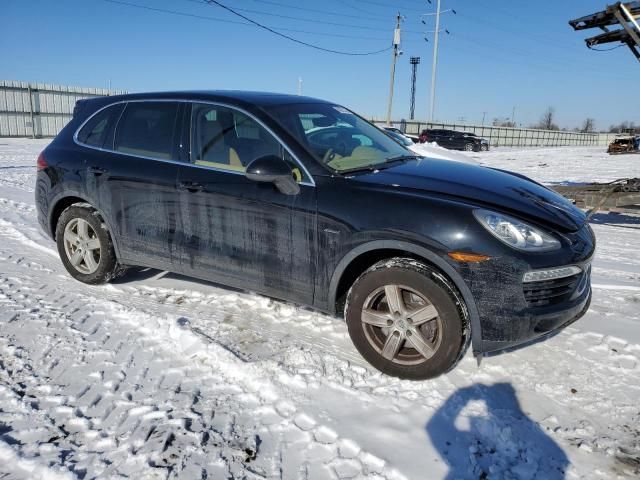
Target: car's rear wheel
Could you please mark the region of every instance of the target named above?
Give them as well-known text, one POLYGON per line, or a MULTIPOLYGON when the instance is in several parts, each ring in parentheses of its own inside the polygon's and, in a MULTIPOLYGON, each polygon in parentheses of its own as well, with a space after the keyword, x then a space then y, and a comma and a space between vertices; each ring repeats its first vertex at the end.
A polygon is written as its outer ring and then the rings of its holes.
POLYGON ((475 149, 475 145, 472 143, 466 143, 464 146, 464 150, 467 151, 474 151, 475 149))
POLYGON ((376 368, 386 374, 402 378, 417 380, 432 378, 449 370, 459 358, 463 345, 463 322, 454 298, 444 285, 435 276, 430 268, 412 259, 395 258, 377 263, 360 276, 349 291, 345 311, 349 332, 354 344, 363 357, 376 368))
POLYGON ((108 282, 119 274, 122 270, 118 264, 109 232, 96 210, 86 204, 70 206, 62 212, 56 227, 56 240, 58 251, 64 266, 71 276, 82 282, 90 284, 99 284, 108 282))

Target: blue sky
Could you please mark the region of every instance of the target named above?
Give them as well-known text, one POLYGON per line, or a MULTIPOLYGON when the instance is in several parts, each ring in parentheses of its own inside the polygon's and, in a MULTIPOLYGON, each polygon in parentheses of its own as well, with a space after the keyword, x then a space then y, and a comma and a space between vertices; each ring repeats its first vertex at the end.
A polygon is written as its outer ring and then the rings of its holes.
MULTIPOLYGON (((0 7, 4 35, 0 41, 0 79, 88 86, 112 87, 134 91, 186 89, 246 89, 296 93, 299 77, 303 78, 303 93, 344 104, 368 117, 386 115, 391 52, 368 56, 341 56, 310 49, 251 26, 158 12, 100 0, 2 0, 0 7)), ((442 0, 444 8, 454 8, 458 14, 445 13, 441 22, 452 34, 441 36, 437 87, 436 120, 480 123, 485 111, 487 123, 496 117, 510 117, 514 106, 516 122, 525 126, 537 122, 547 106, 554 106, 560 127, 576 127, 587 117, 595 117, 597 129, 628 119, 640 124, 638 92, 640 66, 625 46, 605 53, 587 50, 582 39, 599 32, 573 32, 566 21, 604 8, 606 0, 521 1, 497 0, 442 0)), ((402 51, 397 67, 394 118, 408 117, 410 88, 409 56, 420 56, 416 104, 416 118, 427 117, 431 70, 433 34, 426 43, 421 32, 434 29, 433 20, 427 25, 420 24, 420 13, 432 12, 435 7, 422 0, 219 0, 254 19, 304 41, 332 49, 350 51, 376 51, 390 46, 396 11, 404 14, 402 51)), ((205 5, 198 0, 118 0, 124 2, 227 21, 243 21, 218 7, 205 5)))

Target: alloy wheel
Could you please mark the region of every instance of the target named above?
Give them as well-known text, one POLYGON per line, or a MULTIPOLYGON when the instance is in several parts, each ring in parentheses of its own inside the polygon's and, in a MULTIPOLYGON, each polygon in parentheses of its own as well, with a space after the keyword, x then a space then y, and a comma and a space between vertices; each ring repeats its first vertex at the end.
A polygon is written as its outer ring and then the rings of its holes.
POLYGON ((386 285, 377 289, 368 296, 363 305, 361 316, 362 325, 367 339, 373 348, 381 355, 388 360, 401 365, 415 365, 423 363, 430 359, 435 354, 439 347, 442 339, 442 321, 434 305, 423 295, 408 287, 400 285, 386 285))
POLYGON ((65 252, 70 263, 77 271, 83 274, 92 274, 97 270, 100 262, 101 252, 101 246, 100 241, 93 227, 85 220, 81 218, 74 218, 68 222, 65 227, 63 239, 65 252))

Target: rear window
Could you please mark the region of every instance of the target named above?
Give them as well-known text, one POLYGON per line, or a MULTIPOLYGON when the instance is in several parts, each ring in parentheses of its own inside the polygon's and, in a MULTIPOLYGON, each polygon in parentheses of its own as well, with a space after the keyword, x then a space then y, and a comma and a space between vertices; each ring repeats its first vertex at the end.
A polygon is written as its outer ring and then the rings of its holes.
POLYGON ((124 107, 124 104, 116 104, 108 107, 100 111, 92 117, 89 120, 81 129, 77 136, 78 141, 87 145, 99 148, 103 148, 115 125, 124 107))
POLYGON ((129 102, 117 127, 114 147, 115 151, 141 156, 163 159, 172 159, 174 151, 174 134, 179 104, 172 102, 129 102))

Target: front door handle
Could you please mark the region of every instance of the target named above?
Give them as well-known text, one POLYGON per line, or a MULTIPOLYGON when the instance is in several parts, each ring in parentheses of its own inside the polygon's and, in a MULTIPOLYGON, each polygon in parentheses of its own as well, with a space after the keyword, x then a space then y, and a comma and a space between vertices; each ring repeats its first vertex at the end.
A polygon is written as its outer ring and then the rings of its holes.
POLYGON ((203 190, 203 185, 195 182, 186 181, 184 182, 180 182, 179 185, 179 189, 185 191, 192 192, 190 193, 195 193, 203 190))
POLYGON ((88 169, 89 173, 94 174, 92 175, 98 176, 102 175, 108 172, 108 170, 102 167, 94 166, 90 166, 88 169))

